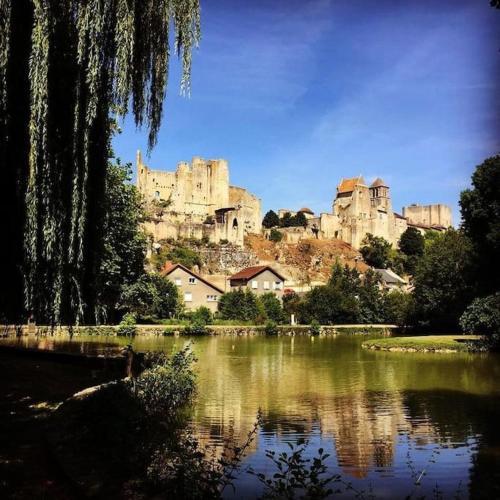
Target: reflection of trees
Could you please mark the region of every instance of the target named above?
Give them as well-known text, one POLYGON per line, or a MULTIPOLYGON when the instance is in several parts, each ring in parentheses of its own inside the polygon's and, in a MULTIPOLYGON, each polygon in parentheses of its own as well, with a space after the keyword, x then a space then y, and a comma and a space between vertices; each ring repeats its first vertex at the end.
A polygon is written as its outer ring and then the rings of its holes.
MULTIPOLYGON (((263 433, 279 436, 307 436, 318 429, 324 437, 333 437, 339 464, 345 472, 357 477, 364 477, 370 469, 392 466, 399 434, 408 434, 413 442, 422 445, 435 442, 448 446, 465 442, 469 436, 477 434, 485 436, 485 442, 499 444, 493 437, 492 425, 484 422, 498 417, 499 411, 491 402, 500 366, 494 358, 463 355, 440 355, 372 352, 359 349, 358 341, 342 336, 336 338, 282 337, 277 338, 243 337, 238 338, 218 337, 199 339, 196 344, 200 377, 198 402, 194 411, 194 419, 203 442, 216 444, 218 453, 222 453, 231 441, 242 443, 253 426, 260 407, 263 415, 263 433)), ((483 478, 489 464, 498 464, 499 459, 480 450, 475 460, 474 477, 483 478)), ((473 479, 471 490, 477 487, 479 480, 473 479)), ((255 440, 251 451, 256 450, 258 444, 255 440)))

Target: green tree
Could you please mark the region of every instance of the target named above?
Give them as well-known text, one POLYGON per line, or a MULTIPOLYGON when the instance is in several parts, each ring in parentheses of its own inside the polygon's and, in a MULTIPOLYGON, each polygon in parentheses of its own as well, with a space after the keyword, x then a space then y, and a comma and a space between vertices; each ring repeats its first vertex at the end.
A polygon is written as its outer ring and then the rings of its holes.
POLYGON ((394 324, 402 327, 410 325, 413 315, 414 303, 412 294, 403 292, 398 290, 393 290, 383 295, 383 303, 384 317, 383 322, 389 324, 394 324))
POLYGON ((218 310, 221 318, 230 320, 251 321, 256 322, 262 311, 258 303, 256 295, 247 289, 238 289, 226 293, 221 296, 218 303, 218 310))
POLYGON ((361 285, 359 274, 355 269, 350 269, 347 265, 343 268, 337 261, 332 270, 331 275, 327 285, 314 288, 306 294, 304 301, 301 306, 300 321, 306 323, 310 323, 313 319, 323 324, 350 323, 358 323, 360 316, 360 303, 359 296, 361 285))
POLYGON ((359 321, 364 324, 372 324, 383 323, 385 320, 384 301, 383 293, 380 288, 380 278, 378 274, 372 270, 370 268, 365 274, 361 283, 358 294, 359 300, 359 321))
POLYGON ((500 291, 495 294, 485 297, 476 298, 465 310, 460 319, 460 326, 465 333, 476 334, 485 336, 495 340, 496 347, 500 346, 500 291))
POLYGON ((137 125, 147 124, 149 131, 149 148, 154 146, 161 121, 168 71, 171 39, 175 40, 176 50, 182 61, 181 89, 189 93, 192 49, 200 39, 199 0, 109 0, 0 0, 0 163, 2 167, 2 181, 0 185, 0 212, 12 217, 2 217, 0 229, 4 242, 0 247, 0 256, 6 270, 0 285, 0 308, 11 321, 20 321, 28 311, 39 322, 53 323, 95 320, 98 313, 99 273, 104 252, 104 206, 106 175, 110 140, 115 116, 125 117, 129 103, 137 125))
POLYGON ((363 241, 363 245, 360 250, 364 260, 369 265, 376 268, 381 268, 385 269, 389 266, 392 246, 389 242, 382 237, 378 237, 368 233, 363 241))
POLYGON ((137 314, 139 317, 150 316, 161 319, 172 317, 177 312, 179 303, 178 290, 175 284, 163 276, 157 273, 145 273, 134 283, 124 287, 121 298, 121 307, 128 312, 137 314))
POLYGON ((424 238, 422 234, 416 228, 412 227, 408 227, 405 232, 401 236, 399 242, 399 248, 402 253, 408 256, 422 256, 424 249, 424 238))
POLYGON ((307 219, 304 213, 302 212, 298 212, 293 218, 293 225, 300 227, 307 227, 307 219))
POLYGON ((283 309, 285 314, 289 317, 293 314, 295 315, 296 319, 298 319, 301 308, 301 303, 302 301, 299 295, 296 292, 292 291, 284 294, 282 299, 283 303, 283 309))
POLYGON ((104 251, 100 266, 97 285, 98 289, 97 303, 100 313, 100 320, 115 321, 115 313, 123 287, 134 283, 144 272, 144 263, 146 247, 146 238, 144 233, 140 230, 139 223, 142 213, 142 208, 139 194, 135 186, 130 183, 131 172, 129 163, 123 167, 118 159, 115 164, 110 161, 107 166, 104 203, 104 251))
POLYGON ((281 217, 280 222, 280 226, 283 227, 288 227, 293 226, 293 221, 294 221, 293 217, 290 212, 287 212, 281 217))
POLYGON ((414 275, 419 260, 423 253, 425 245, 425 240, 423 235, 415 227, 409 227, 401 236, 399 242, 399 252, 396 251, 391 260, 392 269, 396 272, 404 272, 411 275, 414 275))
POLYGON ((258 299, 263 306, 265 314, 267 319, 271 320, 278 324, 282 323, 286 320, 281 301, 274 293, 270 292, 259 296, 258 299))
POLYGON ((500 154, 486 160, 478 166, 472 176, 472 188, 461 192, 460 205, 463 222, 462 226, 465 233, 469 238, 472 244, 477 270, 476 278, 480 294, 489 294, 500 290, 500 273, 492 271, 498 267, 498 258, 500 254, 500 154))
POLYGON ((265 215, 262 222, 262 226, 266 228, 280 227, 280 221, 279 217, 273 210, 269 210, 265 215))
POLYGON ((457 331, 459 318, 466 307, 473 298, 474 290, 472 286, 471 247, 470 241, 462 232, 449 228, 447 231, 434 238, 426 247, 418 265, 414 278, 414 289, 416 322, 418 326, 434 332, 445 331, 457 331))

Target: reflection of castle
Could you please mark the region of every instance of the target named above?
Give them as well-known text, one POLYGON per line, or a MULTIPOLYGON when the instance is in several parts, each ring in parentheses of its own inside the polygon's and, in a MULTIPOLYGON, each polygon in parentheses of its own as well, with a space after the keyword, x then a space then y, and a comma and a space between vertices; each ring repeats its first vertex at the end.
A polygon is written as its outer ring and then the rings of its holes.
MULTIPOLYGON (((261 432, 278 436, 310 435, 318 428, 323 438, 333 438, 339 465, 344 472, 358 478, 365 477, 372 467, 390 467, 393 463, 399 432, 410 432, 423 444, 437 433, 425 418, 413 424, 408 420, 396 374, 380 371, 375 374, 366 371, 368 365, 361 363, 346 369, 346 365, 329 366, 329 376, 325 377, 321 370, 311 370, 311 359, 304 355, 298 339, 283 340, 274 349, 260 345, 258 349, 265 349, 265 356, 255 352, 256 338, 242 338, 235 340, 213 337, 205 343, 199 361, 199 394, 194 416, 200 443, 213 445, 217 456, 227 453, 234 444, 242 444, 255 424, 257 413, 261 409, 264 423, 261 432), (368 389, 373 382, 379 387, 385 387, 386 391, 372 391, 368 389), (298 349, 298 356, 294 356, 295 345, 298 349)), ((247 454, 252 456, 259 444, 256 438, 247 454)), ((316 363, 323 361, 316 358, 316 363)))
MULTIPOLYGON (((327 239, 338 238, 350 244, 355 248, 359 248, 367 233, 383 237, 395 246, 401 235, 409 226, 413 226, 423 232, 429 229, 443 230, 451 225, 451 209, 444 205, 436 205, 422 206, 414 205, 402 209, 405 216, 400 215, 393 211, 388 185, 378 177, 369 187, 362 176, 349 179, 343 179, 338 186, 331 213, 322 213, 316 217, 309 208, 300 209, 307 219, 307 228, 293 228, 285 231, 286 239, 290 241, 301 239, 305 237, 315 237, 327 239)), ((294 213, 280 208, 279 213, 281 217, 287 212, 294 213)))
POLYGON ((229 174, 227 160, 205 160, 195 156, 190 164, 180 161, 175 172, 152 170, 143 164, 140 152, 137 153, 137 186, 139 191, 150 204, 160 208, 145 224, 146 230, 153 235, 155 241, 169 238, 192 237, 200 239, 204 237, 210 241, 218 243, 222 239, 242 246, 244 234, 261 232, 261 217, 260 200, 245 189, 229 185, 229 174))

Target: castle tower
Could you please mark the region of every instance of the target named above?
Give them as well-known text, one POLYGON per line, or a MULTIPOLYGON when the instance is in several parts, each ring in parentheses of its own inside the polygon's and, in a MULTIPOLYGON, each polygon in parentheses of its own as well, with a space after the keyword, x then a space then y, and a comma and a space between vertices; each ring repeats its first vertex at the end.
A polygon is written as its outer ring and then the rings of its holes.
POLYGON ((385 182, 381 178, 377 178, 370 186, 370 191, 371 205, 375 208, 384 210, 388 212, 392 210, 391 201, 389 193, 389 188, 385 182))

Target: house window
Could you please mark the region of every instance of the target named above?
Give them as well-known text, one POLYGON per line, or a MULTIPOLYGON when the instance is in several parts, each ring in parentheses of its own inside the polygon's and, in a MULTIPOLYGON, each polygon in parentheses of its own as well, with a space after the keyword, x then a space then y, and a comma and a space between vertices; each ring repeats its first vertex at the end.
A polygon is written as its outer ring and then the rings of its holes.
POLYGON ((210 302, 216 302, 218 298, 217 295, 207 295, 207 301, 210 302))
POLYGON ((177 286, 181 286, 182 285, 182 281, 181 278, 175 278, 175 283, 177 286))
POLYGON ((252 283, 252 289, 258 289, 258 282, 257 280, 253 280, 252 283))
POLYGON ((282 286, 282 282, 280 281, 276 281, 273 286, 275 290, 281 290, 282 286))
POLYGON ((197 282, 196 278, 192 277, 189 277, 189 284, 196 284, 196 280, 197 282))
POLYGON ((192 293, 190 292, 185 292, 184 295, 184 301, 187 302, 192 302, 192 293))
POLYGON ((155 197, 157 200, 160 196, 160 192, 159 191, 155 191, 155 197))
POLYGON ((270 289, 270 285, 269 281, 264 281, 263 283, 263 287, 265 290, 269 290, 270 289))

